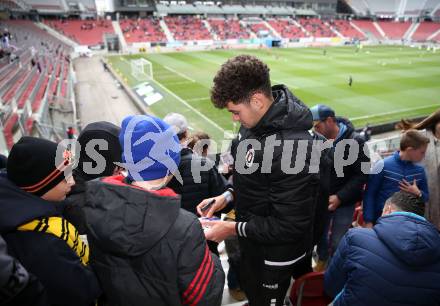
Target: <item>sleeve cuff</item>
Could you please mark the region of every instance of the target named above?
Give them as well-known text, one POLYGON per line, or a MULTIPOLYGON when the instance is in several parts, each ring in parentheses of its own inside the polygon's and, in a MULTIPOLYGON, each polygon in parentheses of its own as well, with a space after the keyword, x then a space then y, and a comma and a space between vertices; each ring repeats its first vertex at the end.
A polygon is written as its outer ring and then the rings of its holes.
POLYGON ((246 228, 247 222, 237 222, 236 225, 236 232, 239 237, 247 237, 246 230, 246 228))

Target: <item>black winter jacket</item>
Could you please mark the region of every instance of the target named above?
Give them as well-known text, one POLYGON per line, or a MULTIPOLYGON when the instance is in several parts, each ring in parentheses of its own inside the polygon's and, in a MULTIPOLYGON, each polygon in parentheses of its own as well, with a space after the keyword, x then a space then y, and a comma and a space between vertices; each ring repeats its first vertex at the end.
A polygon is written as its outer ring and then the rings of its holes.
POLYGON ((211 160, 194 154, 191 149, 187 148, 181 149, 181 160, 179 166, 179 171, 183 181, 181 185, 175 177, 170 182, 168 186, 181 196, 181 206, 182 208, 195 214, 197 213, 196 208, 199 203, 204 199, 220 195, 222 193, 226 190, 226 181, 220 173, 219 173, 217 168, 211 160), (202 165, 204 169, 209 168, 209 170, 197 171, 200 165, 202 165), (196 171, 192 174, 192 169, 196 171))
POLYGON ((68 195, 62 206, 63 210, 63 215, 69 222, 75 226, 81 236, 86 233, 86 222, 85 217, 83 211, 84 201, 85 185, 87 181, 79 171, 74 170, 73 174, 75 181, 75 185, 71 189, 71 191, 68 195))
POLYGON ((91 256, 90 260, 97 273, 107 298, 107 305, 133 306, 140 305, 220 305, 224 284, 224 277, 219 258, 209 252, 200 223, 194 215, 180 208, 180 198, 169 188, 153 191, 148 191, 135 186, 125 184, 123 176, 114 176, 87 182, 84 211, 87 221, 87 230, 91 256))
MULTIPOLYGON (((321 238, 324 232, 329 213, 328 209, 330 184, 331 184, 331 172, 333 168, 333 156, 330 148, 326 148, 322 150, 320 154, 319 171, 320 182, 314 219, 313 234, 313 245, 317 244, 321 238)), ((313 132, 313 138, 317 145, 323 144, 327 139, 323 136, 317 132, 313 132)))
MULTIPOLYGON (((333 144, 335 148, 338 143, 344 139, 351 139, 358 143, 359 147, 359 153, 355 161, 350 165, 343 167, 343 176, 339 177, 338 176, 335 169, 336 165, 332 169, 331 174, 330 195, 336 194, 341 201, 341 206, 353 205, 362 199, 364 187, 367 182, 370 158, 368 154, 365 154, 364 150, 368 151, 366 146, 364 137, 355 131, 353 124, 347 119, 338 117, 336 119, 338 123, 343 122, 347 127, 347 128, 343 135, 336 140, 333 144), (362 169, 364 169, 364 174, 362 169)), ((336 151, 332 148, 331 152, 332 158, 335 164, 342 158, 334 155, 336 151)), ((349 151, 349 147, 346 146, 343 155, 344 160, 348 159, 349 151)))
POLYGON ((31 274, 29 274, 21 264, 7 253, 7 248, 6 243, 0 235, 0 305, 5 306, 11 306, 15 305, 26 306, 44 306, 48 305, 47 297, 43 285, 31 274))
POLYGON ((274 102, 258 124, 252 129, 241 128, 239 134, 239 141, 236 148, 231 149, 235 157, 234 178, 235 200, 237 215, 237 231, 243 252, 247 250, 264 257, 265 264, 277 266, 287 266, 310 250, 312 242, 313 223, 319 187, 319 169, 314 173, 309 173, 310 160, 313 141, 313 137, 308 131, 312 126, 312 116, 310 110, 283 85, 278 85, 273 87, 274 102), (301 158, 295 163, 297 155, 301 158), (296 172, 296 164, 300 170, 296 172), (271 146, 274 148, 271 155, 271 146))
POLYGON ((18 231, 17 227, 38 218, 44 217, 59 216, 57 203, 46 201, 20 189, 7 179, 4 172, 0 177, 0 232, 7 243, 10 254, 20 261, 27 271, 35 275, 45 288, 50 305, 75 306, 93 305, 101 293, 97 278, 91 269, 82 265, 79 258, 66 242, 54 235, 42 232, 26 231, 18 231))

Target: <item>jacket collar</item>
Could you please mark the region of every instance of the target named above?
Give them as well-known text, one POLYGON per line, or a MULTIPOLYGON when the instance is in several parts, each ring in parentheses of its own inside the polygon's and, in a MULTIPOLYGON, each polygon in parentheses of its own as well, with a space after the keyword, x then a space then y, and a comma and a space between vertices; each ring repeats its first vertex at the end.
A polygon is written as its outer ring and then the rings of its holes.
POLYGON ((54 216, 60 215, 61 203, 52 202, 41 199, 41 198, 22 190, 13 183, 6 177, 6 173, 2 173, 0 176, 0 233, 7 232, 16 229, 18 226, 38 218, 54 216))
POLYGON ((290 92, 286 86, 282 85, 276 85, 272 87, 272 93, 274 101, 257 125, 249 130, 256 135, 262 135, 281 130, 308 130, 312 128, 312 116, 310 111, 306 105, 290 92))
POLYGON ((101 179, 102 182, 105 183, 120 186, 124 186, 140 190, 160 196, 169 197, 176 197, 177 195, 172 189, 167 187, 157 190, 148 190, 135 185, 130 184, 126 183, 125 178, 125 177, 121 175, 117 175, 117 176, 106 177, 101 179))
POLYGON ((393 157, 396 162, 401 164, 404 165, 408 165, 413 163, 411 161, 403 160, 402 160, 400 156, 400 152, 399 150, 395 152, 394 151, 393 157))

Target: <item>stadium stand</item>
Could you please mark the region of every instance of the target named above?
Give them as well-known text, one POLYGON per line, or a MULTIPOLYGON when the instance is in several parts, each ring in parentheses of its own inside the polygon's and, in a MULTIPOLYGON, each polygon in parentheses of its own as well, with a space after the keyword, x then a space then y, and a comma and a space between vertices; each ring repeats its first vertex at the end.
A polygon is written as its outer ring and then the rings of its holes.
POLYGON ((210 25, 213 32, 217 35, 220 40, 233 39, 249 39, 250 35, 247 29, 240 23, 238 19, 234 19, 230 18, 229 19, 221 18, 209 18, 208 21, 210 25))
POLYGON ((298 20, 300 21, 299 22, 305 29, 305 30, 311 34, 311 36, 318 37, 335 37, 336 35, 328 26, 324 24, 324 22, 317 18, 313 18, 307 19, 302 18, 298 20))
MULTIPOLYGON (((236 44, 241 48, 252 41, 264 41, 266 35, 280 34, 283 45, 294 46, 314 45, 325 46, 328 42, 339 41, 348 45, 355 44, 350 39, 375 41, 384 39, 401 40, 412 26, 415 30, 411 37, 413 42, 440 42, 440 23, 424 21, 419 24, 407 22, 360 20, 333 20, 325 21, 315 17, 315 12, 308 10, 309 17, 293 17, 299 10, 295 7, 232 4, 224 5, 187 4, 175 5, 156 3, 150 10, 138 14, 128 10, 130 17, 122 17, 115 23, 115 30, 110 20, 90 19, 86 20, 68 19, 62 20, 48 19, 43 22, 63 35, 82 45, 91 46, 103 44, 104 33, 115 33, 128 44, 134 44, 132 50, 137 49, 136 43, 148 42, 164 44, 170 42, 169 46, 155 48, 153 52, 188 50, 193 46, 205 50, 227 47, 236 44), (215 39, 223 42, 184 43, 180 42, 215 39), (337 36, 336 31, 346 39, 329 39, 337 36), (253 39, 261 35, 263 40, 253 39), (118 30, 118 24, 122 31, 122 36, 118 30), (231 43, 225 40, 239 40, 231 43)), ((29 21, 13 20, 0 24, 0 32, 7 28, 12 34, 10 55, 0 58, 0 131, 3 135, 8 149, 23 135, 32 135, 61 140, 66 126, 75 125, 70 102, 73 98, 73 83, 71 72, 70 47, 29 21)), ((396 16, 401 15, 418 17, 427 12, 434 17, 440 17, 440 0, 349 0, 350 4, 358 16, 373 14, 396 16)), ((293 303, 316 305, 326 305, 331 301, 323 294, 322 274, 309 274, 294 283, 290 298, 293 303)), ((67 11, 88 12, 96 18, 95 0, 26 0, 33 10, 62 18, 67 11)), ((264 55, 272 63, 282 62, 289 50, 266 51, 266 44, 255 43, 251 48, 261 48, 264 55)), ((180 72, 176 70, 177 86, 185 87, 189 95, 196 91, 186 83, 186 71, 180 72)), ((24 10, 16 1, 2 0, 0 6, 9 10, 24 10)), ((384 156, 396 148, 394 138, 386 142, 386 150, 372 148, 384 156)), ((175 77, 171 71, 162 72, 158 68, 154 73, 155 78, 175 77)), ((187 98, 191 105, 196 101, 205 103, 206 97, 197 95, 187 98)), ((362 226, 362 211, 357 207, 354 222, 362 226)), ((216 55, 207 55, 206 62, 217 63, 216 55)), ((129 2, 148 6, 147 0, 130 0, 129 2)), ((110 100, 117 104, 121 101, 116 93, 110 100)), ((343 49, 359 51, 356 56, 364 52, 351 46, 343 49)), ((430 43, 426 49, 436 51, 430 43)), ((317 57, 321 57, 321 51, 317 51, 317 57)), ((332 55, 330 50, 327 63, 332 55)), ((223 49, 218 53, 227 53, 223 49)), ((106 70, 115 69, 115 65, 106 70)), ((3 149, 0 142, 0 154, 3 149)), ((201 76, 190 76, 197 79, 201 76)), ((158 65, 154 62, 155 70, 158 65)))
POLYGON ((124 34, 124 37, 127 43, 144 42, 166 42, 166 37, 161 27, 158 19, 151 17, 146 18, 138 19, 124 19, 119 21, 121 29, 124 34))
POLYGON ((39 28, 33 22, 22 20, 11 20, 1 24, 0 28, 7 29, 12 35, 10 51, 14 59, 6 61, 7 56, 1 59, 0 78, 0 101, 2 113, 0 118, 7 147, 11 148, 15 140, 22 135, 32 135, 35 123, 46 125, 49 120, 52 127, 46 128, 47 134, 39 134, 43 137, 51 138, 55 129, 60 129, 63 122, 58 121, 55 117, 49 118, 48 109, 60 107, 56 104, 65 105, 69 98, 70 71, 69 54, 72 50, 60 41, 39 28))
POLYGON ((392 39, 401 39, 405 36, 404 35, 409 28, 411 24, 410 22, 402 22, 382 21, 378 21, 377 24, 378 24, 385 34, 387 38, 392 39))
POLYGON ((413 33, 412 40, 415 41, 426 41, 430 35, 431 36, 434 33, 440 30, 440 23, 428 22, 422 22, 418 27, 414 34, 413 33))
POLYGON ((103 42, 103 37, 105 33, 113 33, 114 35, 114 30, 111 21, 105 20, 77 20, 69 19, 67 20, 46 20, 45 23, 62 34, 70 38, 76 42, 81 45, 86 45, 90 46, 102 44, 103 42))
POLYGON ((377 39, 382 39, 383 37, 378 31, 374 25, 372 21, 366 20, 353 20, 352 23, 356 25, 358 27, 363 31, 368 34, 369 32, 374 37, 377 39))
POLYGON ((432 40, 438 43, 439 41, 440 43, 440 33, 439 33, 433 37, 432 40))
POLYGON ((257 37, 262 36, 259 34, 265 33, 264 35, 270 34, 272 36, 276 36, 272 32, 264 23, 261 19, 257 18, 247 18, 245 21, 248 26, 248 27, 252 33, 254 33, 257 37))
POLYGON ((268 20, 268 22, 283 38, 287 38, 289 39, 306 37, 308 36, 301 28, 297 26, 293 19, 287 18, 273 18, 268 20))
POLYGON ((345 20, 334 20, 329 22, 330 25, 334 27, 334 29, 338 31, 342 35, 345 37, 350 38, 354 38, 360 40, 366 39, 365 35, 352 26, 349 21, 345 20))
POLYGON ((213 38, 211 34, 202 22, 201 19, 191 16, 177 16, 179 17, 171 16, 167 16, 165 19, 166 24, 176 40, 186 41, 187 40, 212 40, 213 38))

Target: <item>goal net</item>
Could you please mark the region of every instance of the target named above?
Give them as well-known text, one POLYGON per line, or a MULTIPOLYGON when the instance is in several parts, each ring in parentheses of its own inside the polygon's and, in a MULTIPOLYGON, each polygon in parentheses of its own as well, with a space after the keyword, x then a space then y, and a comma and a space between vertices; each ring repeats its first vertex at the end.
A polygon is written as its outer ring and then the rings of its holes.
POLYGON ((152 63, 147 60, 143 58, 139 58, 141 59, 132 60, 130 61, 131 69, 131 75, 139 81, 143 81, 146 80, 153 79, 153 70, 152 63))

